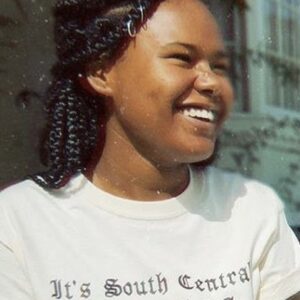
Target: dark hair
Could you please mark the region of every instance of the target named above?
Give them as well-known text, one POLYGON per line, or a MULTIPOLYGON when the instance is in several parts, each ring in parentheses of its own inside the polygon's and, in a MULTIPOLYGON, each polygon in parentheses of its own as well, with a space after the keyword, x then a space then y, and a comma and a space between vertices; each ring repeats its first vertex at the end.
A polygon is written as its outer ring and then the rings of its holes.
POLYGON ((100 95, 96 95, 83 88, 80 82, 80 77, 84 74, 88 64, 95 62, 102 66, 115 60, 127 46, 130 40, 128 29, 128 21, 133 29, 138 31, 143 21, 145 22, 160 1, 156 0, 125 1, 115 0, 57 0, 53 12, 55 21, 54 32, 58 60, 52 70, 52 82, 45 96, 46 109, 48 117, 48 123, 43 147, 47 153, 47 163, 49 167, 48 171, 30 176, 39 185, 46 188, 60 188, 66 184, 72 175, 86 170, 96 150, 102 148, 105 131, 103 101, 99 101, 100 95))
POLYGON ((30 176, 36 183, 45 188, 59 188, 65 185, 74 174, 87 170, 93 160, 102 150, 105 138, 105 110, 100 96, 90 92, 80 84, 80 76, 84 76, 87 65, 96 62, 102 67, 109 63, 113 63, 127 46, 131 38, 128 29, 128 24, 132 25, 133 29, 137 31, 149 17, 162 0, 57 0, 54 10, 55 23, 54 32, 58 60, 52 70, 53 80, 45 96, 46 100, 46 109, 48 116, 48 124, 44 144, 47 154, 48 171, 30 176))

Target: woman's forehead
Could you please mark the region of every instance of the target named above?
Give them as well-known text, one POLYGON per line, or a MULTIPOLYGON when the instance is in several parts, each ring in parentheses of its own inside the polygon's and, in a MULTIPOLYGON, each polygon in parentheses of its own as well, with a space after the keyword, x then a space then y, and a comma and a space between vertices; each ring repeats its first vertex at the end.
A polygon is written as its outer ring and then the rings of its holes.
POLYGON ((151 18, 147 22, 145 26, 141 30, 137 38, 141 37, 145 41, 147 38, 147 42, 155 44, 158 46, 164 46, 168 44, 189 44, 202 47, 204 42, 207 48, 211 43, 215 47, 223 48, 223 43, 218 26, 214 18, 206 6, 200 0, 166 0, 161 3, 151 18))

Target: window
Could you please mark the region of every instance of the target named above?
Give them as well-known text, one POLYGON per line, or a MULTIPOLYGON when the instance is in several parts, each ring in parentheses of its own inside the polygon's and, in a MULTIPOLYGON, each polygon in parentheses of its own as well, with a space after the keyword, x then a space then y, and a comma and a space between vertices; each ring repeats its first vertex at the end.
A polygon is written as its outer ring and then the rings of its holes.
POLYGON ((244 0, 215 0, 208 3, 221 28, 231 59, 232 65, 230 75, 235 91, 235 96, 236 98, 234 111, 247 112, 250 110, 248 77, 247 50, 246 52, 247 46, 246 19, 245 11, 246 5, 244 0))
POLYGON ((300 112, 300 42, 300 0, 287 0, 283 1, 275 0, 260 0, 263 20, 264 24, 264 36, 266 37, 263 49, 264 65, 266 71, 265 75, 266 85, 266 100, 267 106, 272 108, 300 112))

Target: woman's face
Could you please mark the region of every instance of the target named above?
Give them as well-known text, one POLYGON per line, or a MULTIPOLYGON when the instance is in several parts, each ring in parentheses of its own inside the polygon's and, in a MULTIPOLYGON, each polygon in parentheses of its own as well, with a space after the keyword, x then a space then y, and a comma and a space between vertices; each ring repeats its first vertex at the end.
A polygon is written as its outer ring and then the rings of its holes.
POLYGON ((232 105, 233 97, 232 87, 227 75, 229 63, 219 31, 214 19, 206 7, 198 0, 168 0, 162 2, 156 11, 143 27, 124 53, 107 74, 110 93, 113 103, 112 113, 107 124, 107 135, 112 131, 132 146, 137 152, 148 160, 162 166, 170 167, 177 164, 197 162, 207 159, 213 153, 215 142, 218 132, 232 105))

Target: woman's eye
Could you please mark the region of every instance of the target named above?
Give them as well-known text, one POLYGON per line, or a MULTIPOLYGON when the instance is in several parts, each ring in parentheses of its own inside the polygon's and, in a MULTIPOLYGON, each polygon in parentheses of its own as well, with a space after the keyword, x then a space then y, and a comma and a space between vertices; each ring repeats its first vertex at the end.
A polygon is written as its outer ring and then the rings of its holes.
POLYGON ((193 60, 191 56, 187 54, 182 54, 178 53, 176 54, 170 55, 170 57, 168 58, 174 59, 187 63, 192 63, 193 60))
POLYGON ((229 70, 229 66, 226 64, 217 64, 215 65, 214 65, 211 67, 214 72, 225 74, 228 74, 229 70))

